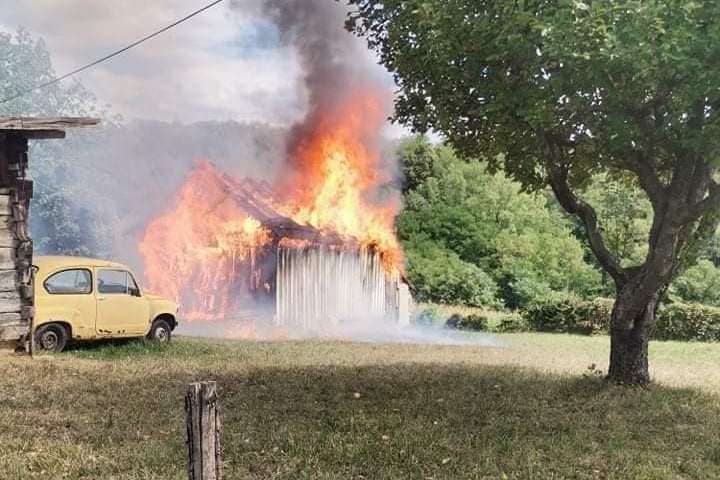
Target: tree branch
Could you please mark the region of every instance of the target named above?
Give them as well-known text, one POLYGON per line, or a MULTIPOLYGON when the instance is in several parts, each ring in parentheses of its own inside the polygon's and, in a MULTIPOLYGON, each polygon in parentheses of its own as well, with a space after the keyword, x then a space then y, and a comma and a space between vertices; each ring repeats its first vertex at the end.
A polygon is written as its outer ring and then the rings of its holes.
POLYGON ((637 177, 640 185, 647 195, 654 209, 657 211, 666 193, 665 187, 660 180, 657 174, 657 166, 650 160, 645 157, 641 152, 634 151, 628 163, 628 167, 637 177))
POLYGON ((555 165, 550 166, 549 183, 558 201, 568 213, 578 216, 583 222, 587 233, 590 246, 602 267, 610 274, 618 286, 624 284, 628 278, 627 271, 623 269, 607 248, 602 237, 598 223, 596 213, 592 206, 581 200, 573 193, 567 180, 567 169, 555 165))

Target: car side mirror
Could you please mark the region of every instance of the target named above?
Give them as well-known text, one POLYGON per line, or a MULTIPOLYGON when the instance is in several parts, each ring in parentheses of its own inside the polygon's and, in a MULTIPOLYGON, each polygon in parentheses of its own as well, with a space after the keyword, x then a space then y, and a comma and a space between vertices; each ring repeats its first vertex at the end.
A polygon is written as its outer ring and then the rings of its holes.
POLYGON ((130 288, 129 291, 130 295, 137 297, 141 297, 140 290, 137 288, 130 288))

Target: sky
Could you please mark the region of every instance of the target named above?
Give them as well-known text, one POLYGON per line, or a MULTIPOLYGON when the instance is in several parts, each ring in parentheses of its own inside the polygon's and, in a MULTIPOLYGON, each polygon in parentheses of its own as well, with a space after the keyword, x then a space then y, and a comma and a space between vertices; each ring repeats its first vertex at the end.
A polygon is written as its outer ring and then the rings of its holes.
MULTIPOLYGON (((292 46, 282 44, 276 27, 261 16, 257 0, 235 0, 233 9, 228 0, 132 50, 78 75, 78 79, 96 95, 100 104, 110 106, 111 111, 129 119, 147 119, 186 123, 207 120, 259 121, 281 126, 291 124, 304 116, 307 99, 302 84, 302 73, 296 52, 292 46)), ((17 0, 0 15, 0 29, 11 32, 21 26, 45 41, 54 61, 57 74, 62 74, 103 56, 181 18, 209 2, 205 0, 17 0)), ((359 62, 365 62, 393 89, 391 77, 376 61, 372 53, 368 52, 359 62)), ((389 136, 402 135, 402 128, 387 126, 389 136)))

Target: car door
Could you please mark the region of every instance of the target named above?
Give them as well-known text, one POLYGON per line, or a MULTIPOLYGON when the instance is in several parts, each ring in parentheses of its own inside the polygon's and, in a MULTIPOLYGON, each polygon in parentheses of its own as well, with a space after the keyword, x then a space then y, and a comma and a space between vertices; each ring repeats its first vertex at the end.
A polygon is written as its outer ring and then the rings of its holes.
POLYGON ((96 299, 94 294, 91 270, 87 268, 73 267, 52 272, 46 276, 41 288, 36 285, 35 304, 36 310, 34 319, 37 324, 47 322, 67 322, 71 327, 73 337, 86 339, 95 337, 96 313, 96 299))
POLYGON ((127 270, 106 268, 97 268, 96 272, 97 282, 97 315, 96 328, 98 335, 111 337, 140 336, 146 332, 149 324, 149 304, 146 299, 142 297, 132 276, 127 270))

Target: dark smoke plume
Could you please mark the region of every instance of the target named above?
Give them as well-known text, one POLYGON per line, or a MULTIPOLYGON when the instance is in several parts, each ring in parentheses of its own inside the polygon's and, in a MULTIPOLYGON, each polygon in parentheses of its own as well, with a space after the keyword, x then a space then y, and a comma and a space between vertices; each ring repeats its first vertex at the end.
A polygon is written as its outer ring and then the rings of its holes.
MULTIPOLYGON (((305 117, 290 127, 287 139, 287 164, 291 170, 303 167, 296 164, 295 154, 312 135, 329 117, 342 121, 341 110, 352 97, 371 92, 385 114, 389 115, 392 101, 392 93, 386 72, 379 66, 363 42, 347 31, 344 26, 350 8, 331 0, 259 0, 252 9, 246 1, 234 0, 231 4, 232 8, 246 12, 251 9, 275 26, 282 44, 291 46, 297 53, 302 72, 302 85, 307 103, 305 117)), ((399 175, 394 154, 382 155, 380 168, 395 178, 399 175)), ((387 143, 375 135, 363 139, 366 146, 375 151, 387 150, 387 143)), ((373 192, 376 201, 381 201, 386 192, 373 192)))
POLYGON ((304 83, 307 90, 310 111, 330 109, 342 101, 357 84, 376 83, 368 69, 368 54, 363 44, 344 29, 344 25, 347 9, 338 3, 326 0, 267 0, 263 6, 263 12, 278 28, 283 42, 294 46, 298 53, 304 74, 304 83))

